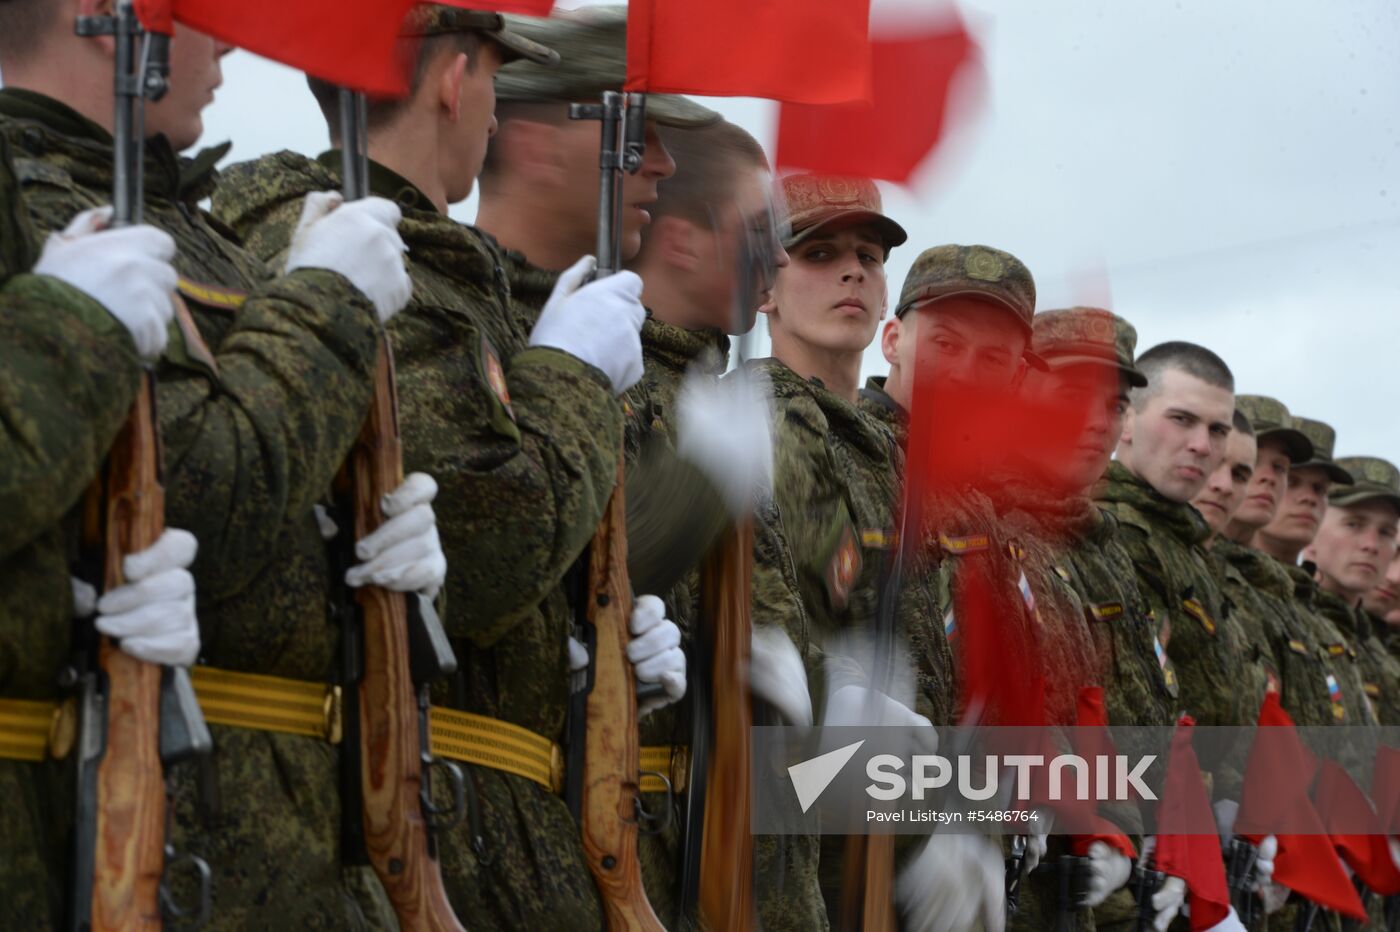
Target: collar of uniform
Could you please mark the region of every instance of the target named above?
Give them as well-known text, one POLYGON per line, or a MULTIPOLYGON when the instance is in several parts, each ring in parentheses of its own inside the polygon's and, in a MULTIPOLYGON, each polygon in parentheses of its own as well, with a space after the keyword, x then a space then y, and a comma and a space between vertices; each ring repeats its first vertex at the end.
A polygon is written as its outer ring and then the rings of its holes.
POLYGON ((1086 495, 1066 495, 1055 491, 1036 478, 1036 467, 1028 461, 1013 463, 1009 470, 990 476, 983 487, 992 490, 992 499, 999 513, 1008 515, 1014 512, 1021 512, 1032 518, 1044 532, 1065 541, 1086 538, 1101 522, 1098 510, 1086 495))
MULTIPOLYGON (((93 169, 95 176, 81 180, 95 185, 110 184, 113 138, 110 132, 59 100, 22 88, 0 88, 0 115, 38 123, 77 149, 72 154, 81 153, 82 161, 93 169)), ((181 162, 165 136, 157 135, 148 139, 145 148, 145 188, 148 193, 173 198, 180 192, 181 162)), ((34 141, 35 148, 47 149, 42 138, 34 141)), ((30 153, 40 158, 47 154, 46 150, 30 153)))
POLYGON ((728 336, 714 328, 690 330, 672 325, 656 319, 648 308, 648 315, 640 332, 645 355, 677 371, 684 371, 693 364, 697 364, 704 374, 718 376, 726 369, 730 342, 728 336))
POLYGON ((865 413, 856 405, 830 391, 816 379, 804 379, 775 357, 758 361, 768 373, 775 397, 789 397, 804 393, 810 396, 818 405, 832 430, 846 441, 860 447, 871 458, 888 459, 892 454, 893 439, 885 426, 877 419, 865 413))
POLYGON ((1363 626, 1360 616, 1365 614, 1358 606, 1352 606, 1342 597, 1319 586, 1316 593, 1315 602, 1317 609, 1337 626, 1342 633, 1350 639, 1360 637, 1363 626))
POLYGON ((502 252, 512 296, 539 311, 549 298, 561 272, 543 269, 534 265, 521 251, 506 248, 502 252))
MULTIPOLYGON (((372 194, 392 201, 405 211, 411 209, 438 212, 431 200, 415 185, 392 170, 373 160, 368 160, 369 189, 372 194)), ((342 150, 330 149, 317 156, 316 161, 339 176, 342 168, 342 150)))
POLYGON ((1093 498, 1100 501, 1125 503, 1132 506, 1161 525, 1186 544, 1200 544, 1209 536, 1210 530, 1203 517, 1188 503, 1180 503, 1167 500, 1142 479, 1131 472, 1115 459, 1110 464, 1103 478, 1094 487, 1093 498))
POLYGON ((904 408, 885 391, 886 377, 880 376, 872 376, 867 379, 865 386, 859 390, 859 397, 869 403, 868 407, 875 413, 874 409, 883 409, 888 417, 881 418, 890 421, 907 422, 908 415, 904 408))

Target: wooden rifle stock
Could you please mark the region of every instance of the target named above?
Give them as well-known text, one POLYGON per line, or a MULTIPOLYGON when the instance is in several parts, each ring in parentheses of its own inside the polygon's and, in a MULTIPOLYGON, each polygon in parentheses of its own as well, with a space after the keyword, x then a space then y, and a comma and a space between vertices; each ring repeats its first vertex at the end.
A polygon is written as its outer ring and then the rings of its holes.
POLYGON ((587 700, 581 827, 585 857, 601 893, 608 929, 642 932, 665 932, 645 895, 637 849, 640 752, 636 692, 632 667, 626 655, 633 598, 628 573, 622 462, 619 458, 616 485, 590 547, 587 617, 595 632, 592 685, 587 700))
POLYGON ((894 837, 889 835, 854 835, 847 838, 844 855, 843 882, 846 893, 843 899, 842 916, 842 929, 865 932, 894 932, 898 927, 894 904, 893 876, 894 868, 894 837))
MULTIPOLYGON (((423 774, 418 705, 409 652, 409 607, 405 594, 365 585, 355 592, 362 619, 364 667, 358 690, 362 805, 365 847, 371 863, 392 903, 402 929, 438 932, 463 929, 448 902, 437 860, 430 849, 430 829, 425 820, 419 795, 423 774)), ((387 341, 381 333, 370 412, 346 462, 352 492, 355 540, 363 539, 383 522, 380 501, 404 481, 393 360, 387 341)))
POLYGON ((705 621, 711 667, 710 721, 713 738, 707 763, 706 794, 700 862, 699 909, 706 929, 744 931, 754 927, 753 850, 751 831, 750 739, 753 717, 751 696, 747 680, 751 645, 750 590, 753 560, 753 522, 749 517, 717 541, 701 567, 701 616, 705 621))
MULTIPOLYGON (((105 681, 105 744, 96 771, 96 807, 91 914, 92 930, 158 929, 162 926, 159 890, 164 861, 166 799, 159 745, 161 668, 123 653, 109 638, 99 638, 98 666, 105 681)), ((154 407, 154 376, 144 373, 132 410, 109 453, 105 477, 94 485, 91 495, 100 496, 104 589, 109 591, 124 584, 123 557, 152 547, 164 531, 164 499, 154 407)))

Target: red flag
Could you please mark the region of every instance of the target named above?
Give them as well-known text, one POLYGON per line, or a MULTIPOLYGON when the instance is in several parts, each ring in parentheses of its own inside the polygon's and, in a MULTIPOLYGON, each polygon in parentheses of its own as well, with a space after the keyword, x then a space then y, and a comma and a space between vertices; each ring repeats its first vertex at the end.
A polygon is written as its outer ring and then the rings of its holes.
MULTIPOLYGON (((1077 755, 1091 762, 1102 756, 1112 760, 1116 757, 1116 749, 1107 730, 1108 723, 1101 687, 1082 687, 1078 693, 1076 727, 1074 731, 1074 750, 1077 755)), ((1098 826, 1092 833, 1072 836, 1071 849, 1080 856, 1087 855, 1089 847, 1096 841, 1102 841, 1130 859, 1136 857, 1136 852, 1129 838, 1110 821, 1092 811, 1089 816, 1098 826)), ((1091 781, 1091 796, 1096 799, 1101 795, 1107 797, 1111 789, 1098 786, 1097 766, 1091 781)))
POLYGON ((630 0, 626 90, 724 96, 750 96, 814 104, 869 100, 871 89, 871 63, 868 36, 869 0, 630 0))
POLYGON ((1222 921, 1229 913, 1229 893, 1219 837, 1215 832, 1200 834, 1202 826, 1214 826, 1214 819, 1192 742, 1194 720, 1184 714, 1179 720, 1173 736, 1158 815, 1158 831, 1155 864, 1157 869, 1184 880, 1188 888, 1191 928, 1195 930, 1206 929, 1222 921))
POLYGON ((401 93, 406 89, 406 75, 397 46, 399 29, 415 0, 245 0, 234 4, 224 0, 136 0, 137 15, 150 29, 169 34, 173 20, 228 43, 352 89, 385 96, 401 93))
POLYGON ((1377 751, 1374 765, 1372 783, 1372 797, 1375 802, 1381 826, 1388 835, 1400 835, 1400 750, 1381 746, 1377 751))
POLYGON ((944 131, 950 87, 966 65, 977 60, 977 47, 960 22, 920 34, 872 40, 872 93, 868 102, 821 106, 785 102, 780 110, 776 156, 777 167, 808 170, 822 174, 868 177, 904 183, 933 150, 944 131))
POLYGON ((1273 880, 1317 904, 1363 921, 1367 918, 1355 888, 1348 878, 1321 819, 1308 796, 1308 787, 1317 768, 1316 760, 1298 738, 1292 720, 1280 706, 1277 692, 1267 692, 1259 713, 1259 726, 1247 761, 1242 798, 1234 830, 1257 844, 1265 834, 1275 834, 1279 843, 1273 880), (1286 834, 1271 829, 1282 824, 1297 830, 1286 834))
POLYGON ((1372 891, 1384 896, 1400 893, 1400 874, 1391 858, 1386 836, 1371 802, 1347 772, 1335 762, 1329 760, 1322 765, 1316 791, 1316 805, 1336 849, 1348 866, 1372 891))
POLYGON ((434 0, 445 5, 456 6, 476 10, 482 10, 539 17, 548 17, 554 8, 554 0, 459 0, 434 0))

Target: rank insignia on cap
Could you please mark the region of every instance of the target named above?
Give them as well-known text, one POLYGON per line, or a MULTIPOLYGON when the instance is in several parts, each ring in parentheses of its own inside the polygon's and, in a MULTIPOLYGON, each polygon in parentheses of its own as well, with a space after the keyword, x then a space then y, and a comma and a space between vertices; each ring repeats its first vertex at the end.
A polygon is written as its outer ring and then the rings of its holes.
POLYGON ((486 383, 514 421, 515 417, 512 408, 506 378, 499 357, 489 339, 483 336, 481 343, 482 370, 486 383))
POLYGON ((1345 708, 1339 682, 1333 674, 1329 673, 1325 677, 1334 719, 1339 722, 1345 719, 1345 708))
POLYGON ((1295 653, 1306 656, 1309 652, 1307 647, 1302 641, 1295 639, 1289 639, 1288 644, 1289 648, 1295 653))
POLYGON ((1214 635, 1216 631, 1216 624, 1199 600, 1192 598, 1182 600, 1182 606, 1187 613, 1198 620, 1208 633, 1214 635))
POLYGON ((1124 611, 1123 603, 1113 602, 1091 604, 1088 608, 1093 619, 1097 621, 1104 622, 1120 617, 1124 611))
POLYGON ((938 539, 941 547, 946 551, 953 554, 959 554, 975 552, 986 550, 989 546, 989 539, 987 535, 972 535, 952 537, 940 532, 938 539))
POLYGON ((848 601, 852 589, 861 569, 862 561, 854 530, 848 524, 842 531, 837 545, 825 572, 824 577, 834 607, 838 610, 844 608, 848 601))

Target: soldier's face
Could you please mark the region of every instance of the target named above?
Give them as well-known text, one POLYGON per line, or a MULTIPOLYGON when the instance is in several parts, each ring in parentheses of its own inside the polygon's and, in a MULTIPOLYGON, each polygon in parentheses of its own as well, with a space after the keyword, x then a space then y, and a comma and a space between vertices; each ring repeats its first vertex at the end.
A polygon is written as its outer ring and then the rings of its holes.
POLYGON ((1307 554, 1316 564, 1324 587, 1350 600, 1361 597, 1376 586, 1396 556, 1397 521, 1400 517, 1393 505, 1386 501, 1370 500, 1349 507, 1333 506, 1329 508, 1317 536, 1307 554))
POLYGON ((1213 386, 1177 368, 1162 372, 1151 395, 1138 407, 1130 408, 1119 453, 1124 465, 1170 501, 1186 503, 1195 496, 1224 458, 1234 410, 1233 391, 1213 386))
POLYGON ((1381 581, 1363 598, 1365 608, 1374 615, 1389 620, 1391 615, 1396 615, 1396 621, 1400 623, 1400 552, 1392 559, 1381 581))
POLYGON ((873 228, 858 225, 842 227, 832 223, 791 249, 789 264, 778 272, 773 292, 773 301, 767 310, 770 315, 770 327, 819 350, 831 352, 861 352, 871 343, 886 307, 887 291, 882 240, 873 228))
MULTIPOLYGON (((693 289, 705 311, 705 319, 696 323, 731 333, 746 331, 759 307, 769 301, 770 293, 762 281, 746 277, 738 266, 745 241, 751 239, 772 243, 776 234, 771 228, 773 214, 770 201, 771 175, 766 169, 756 166, 739 172, 731 201, 715 206, 716 223, 713 229, 696 231, 693 263, 686 269, 693 289), (753 292, 742 296, 736 292, 740 287, 753 292)), ((776 258, 779 267, 786 265, 788 256, 779 247, 776 258)))
POLYGON ((1250 487, 1257 457, 1257 443, 1253 436, 1232 430, 1227 442, 1225 456, 1218 467, 1210 474, 1204 487, 1192 500, 1192 505, 1199 511, 1214 534, 1220 534, 1237 512, 1250 487))
POLYGON ((145 115, 147 135, 164 134, 178 152, 198 143, 203 130, 202 110, 214 101, 214 92, 222 83, 220 59, 234 48, 178 23, 170 44, 170 65, 169 88, 165 96, 159 101, 147 104, 145 115))
POLYGON ((1076 365, 1050 371, 1028 370, 1021 388, 1027 415, 1021 436, 1032 435, 1037 447, 1032 457, 1040 462, 1048 480, 1059 490, 1078 493, 1090 487, 1103 473, 1120 438, 1127 401, 1125 386, 1116 369, 1099 365, 1076 365))
POLYGON ((932 384, 970 391, 1003 394, 1014 387, 1025 366, 1026 334, 1011 313, 999 304, 975 297, 959 295, 940 299, 910 310, 904 314, 898 350, 901 366, 932 384))
POLYGON ((1274 437, 1266 437, 1258 446, 1258 452, 1249 486, 1239 507, 1233 518, 1234 523, 1252 532, 1267 525, 1274 517, 1286 491, 1291 463, 1282 441, 1274 437))
POLYGON ((1274 517, 1260 532, 1266 536, 1295 545, 1301 546, 1311 543, 1316 536, 1327 511, 1327 495, 1332 483, 1327 473, 1322 467, 1310 466, 1291 471, 1289 481, 1274 517))
MULTIPOLYGON (((541 155, 556 168, 547 175, 551 182, 551 203, 557 205, 556 221, 577 245, 579 256, 596 253, 597 221, 599 190, 599 127, 595 120, 565 120, 554 127, 555 131, 542 139, 553 151, 541 155)), ((622 175, 621 262, 635 258, 641 247, 642 230, 651 218, 647 208, 657 200, 658 184, 675 173, 675 164, 656 130, 655 122, 648 120, 642 168, 634 175, 622 175)))

